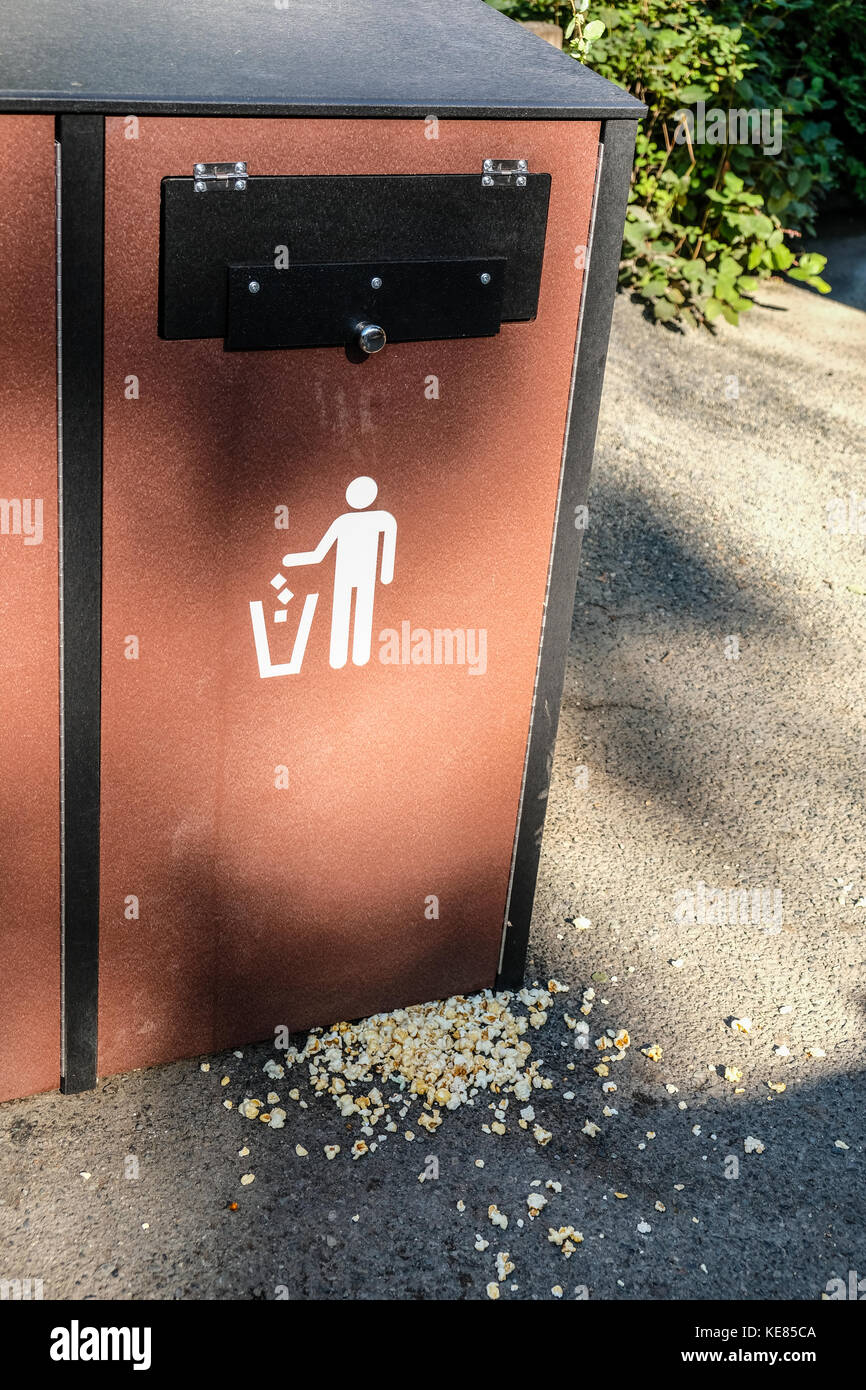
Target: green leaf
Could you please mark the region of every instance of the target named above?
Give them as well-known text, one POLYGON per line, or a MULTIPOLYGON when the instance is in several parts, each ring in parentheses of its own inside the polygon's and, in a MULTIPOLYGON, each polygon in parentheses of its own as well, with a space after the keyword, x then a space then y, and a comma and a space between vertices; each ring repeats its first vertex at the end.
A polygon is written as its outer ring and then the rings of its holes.
POLYGON ((584 37, 587 41, 591 42, 601 37, 605 30, 605 24, 598 20, 592 20, 586 27, 584 31, 584 37))

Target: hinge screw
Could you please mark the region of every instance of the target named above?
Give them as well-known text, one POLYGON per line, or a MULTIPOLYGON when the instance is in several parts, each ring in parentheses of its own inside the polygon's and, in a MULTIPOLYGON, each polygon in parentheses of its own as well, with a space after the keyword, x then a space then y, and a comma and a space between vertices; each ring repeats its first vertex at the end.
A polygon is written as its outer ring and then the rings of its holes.
POLYGON ((202 162, 195 165, 194 172, 199 175, 204 174, 205 170, 205 166, 202 162))
POLYGON ((196 181, 194 185, 195 192, 201 193, 207 191, 207 187, 206 182, 202 181, 196 181))
POLYGON ((251 294, 255 294, 259 292, 260 288, 260 284, 257 280, 253 280, 249 282, 248 289, 251 294))
POLYGON ((241 191, 245 190, 246 186, 246 180, 240 179, 235 181, 234 186, 235 190, 241 191))
POLYGON ((485 174, 482 178, 482 182, 483 186, 493 186, 493 179, 491 175, 485 174))
POLYGON ((483 285, 488 285, 491 281, 491 275, 486 272, 480 274, 480 280, 483 285))
POLYGON ((376 276, 371 279, 371 287, 375 290, 379 290, 382 286, 383 282, 381 278, 376 276))
POLYGON ((526 186, 527 181, 525 176, 519 175, 516 180, 516 184, 521 187, 526 186))
POLYGON ((245 163, 241 162, 237 162, 234 166, 234 172, 238 174, 242 174, 246 173, 246 167, 245 163))

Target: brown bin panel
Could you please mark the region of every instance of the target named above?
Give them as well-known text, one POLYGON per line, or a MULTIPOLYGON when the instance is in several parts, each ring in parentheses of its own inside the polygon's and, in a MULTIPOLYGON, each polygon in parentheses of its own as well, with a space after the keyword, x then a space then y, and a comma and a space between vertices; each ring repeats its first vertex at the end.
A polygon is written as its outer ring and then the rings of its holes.
POLYGON ((100 1060, 102 1074, 320 1023, 494 983, 513 848, 562 453, 581 288, 578 248, 587 241, 599 132, 597 123, 442 122, 433 140, 429 121, 147 118, 106 124, 106 274, 100 1060), (339 349, 225 354, 220 341, 161 342, 156 333, 160 179, 191 172, 194 161, 248 160, 251 174, 479 172, 484 157, 527 157, 531 170, 553 175, 538 321, 505 325, 497 338, 400 344, 358 367, 339 349), (345 488, 360 475, 376 479, 379 507, 397 520, 394 582, 377 587, 370 663, 333 669, 328 662, 335 552, 316 566, 285 568, 283 554, 311 551, 347 506, 345 488), (380 632, 485 630, 487 671, 473 676, 466 665, 381 663, 380 632), (261 603, 272 662, 288 664, 308 593, 319 593, 300 673, 260 677, 250 607, 261 603), (278 625, 279 594, 270 582, 281 573, 293 594, 278 625), (287 508, 288 530, 274 526, 277 508, 287 508))
POLYGON ((58 1087, 60 1074, 59 730, 58 592, 54 153, 54 120, 49 115, 0 116, 0 474, 0 1100, 58 1087))

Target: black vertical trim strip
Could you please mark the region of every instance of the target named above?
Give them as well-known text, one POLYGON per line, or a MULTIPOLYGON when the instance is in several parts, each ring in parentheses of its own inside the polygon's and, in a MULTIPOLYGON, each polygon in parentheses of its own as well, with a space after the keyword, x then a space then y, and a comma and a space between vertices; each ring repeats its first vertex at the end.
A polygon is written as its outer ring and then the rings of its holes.
POLYGON ((637 124, 631 121, 607 122, 602 127, 601 165, 596 192, 593 233, 578 338, 575 373, 544 622, 512 880, 497 989, 519 989, 523 983, 531 919, 573 613, 582 535, 574 526, 575 508, 586 504, 619 264, 637 124))
POLYGON ((60 292, 62 411, 61 427, 62 703, 63 776, 63 1092, 78 1092, 96 1084, 97 1044, 99 877, 103 332, 104 119, 97 115, 62 115, 56 120, 60 151, 60 292))

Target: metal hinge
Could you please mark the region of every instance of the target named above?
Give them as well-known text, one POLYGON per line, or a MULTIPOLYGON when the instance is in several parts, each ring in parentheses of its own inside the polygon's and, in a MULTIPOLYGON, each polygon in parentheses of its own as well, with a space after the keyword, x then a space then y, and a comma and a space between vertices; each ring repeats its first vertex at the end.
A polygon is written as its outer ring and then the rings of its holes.
POLYGON ((482 180, 482 186, 514 186, 525 187, 527 183, 528 167, 528 161, 524 159, 510 160, 484 159, 483 163, 482 180))
POLYGON ((243 191, 247 188, 248 168, 245 160, 235 162, 209 163, 196 163, 193 170, 194 184, 194 191, 201 194, 210 191, 243 191))

